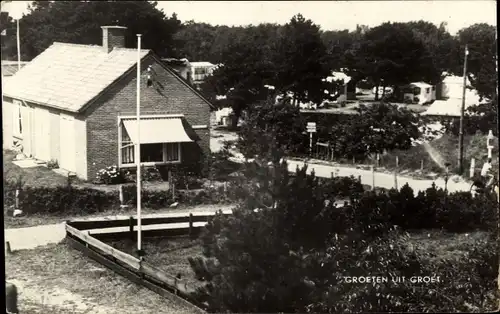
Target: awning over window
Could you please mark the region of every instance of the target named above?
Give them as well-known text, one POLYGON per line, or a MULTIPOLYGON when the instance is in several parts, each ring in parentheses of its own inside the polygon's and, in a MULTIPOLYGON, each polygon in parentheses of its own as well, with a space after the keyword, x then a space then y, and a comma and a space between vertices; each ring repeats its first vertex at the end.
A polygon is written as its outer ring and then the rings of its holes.
MULTIPOLYGON (((140 119, 140 144, 166 143, 170 143, 193 142, 193 141, 187 134, 185 130, 181 118, 158 118, 154 119, 140 119)), ((124 126, 131 140, 134 144, 137 143, 137 120, 133 119, 123 121, 124 126)))

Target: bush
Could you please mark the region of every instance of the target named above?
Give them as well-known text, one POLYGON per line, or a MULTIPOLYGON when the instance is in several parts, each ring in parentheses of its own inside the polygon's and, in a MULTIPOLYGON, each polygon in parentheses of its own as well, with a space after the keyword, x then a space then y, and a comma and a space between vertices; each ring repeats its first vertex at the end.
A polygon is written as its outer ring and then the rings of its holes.
POLYGON ((123 170, 118 169, 118 167, 114 165, 115 166, 110 166, 100 170, 97 172, 96 181, 97 184, 118 184, 125 183, 126 181, 126 172, 122 171, 123 170))
POLYGON ((47 164, 47 168, 50 169, 58 169, 59 167, 58 161, 54 159, 50 160, 47 164))

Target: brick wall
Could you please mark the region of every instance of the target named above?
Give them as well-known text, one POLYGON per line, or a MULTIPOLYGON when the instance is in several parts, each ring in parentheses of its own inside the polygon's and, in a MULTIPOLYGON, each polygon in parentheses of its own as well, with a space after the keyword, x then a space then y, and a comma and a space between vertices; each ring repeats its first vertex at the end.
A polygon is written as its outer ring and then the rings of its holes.
MULTIPOLYGON (((98 170, 108 166, 118 164, 118 115, 135 115, 136 109, 136 71, 134 70, 123 78, 85 112, 87 120, 87 154, 88 158, 87 167, 89 180, 93 180, 98 170)), ((192 126, 210 124, 210 106, 181 81, 155 61, 152 57, 148 57, 141 63, 141 114, 183 114, 187 122, 192 126), (152 64, 154 85, 149 88, 146 83, 147 69, 152 64)), ((204 157, 210 150, 210 128, 194 130, 200 139, 196 144, 182 143, 182 151, 183 163, 202 163, 204 157)))

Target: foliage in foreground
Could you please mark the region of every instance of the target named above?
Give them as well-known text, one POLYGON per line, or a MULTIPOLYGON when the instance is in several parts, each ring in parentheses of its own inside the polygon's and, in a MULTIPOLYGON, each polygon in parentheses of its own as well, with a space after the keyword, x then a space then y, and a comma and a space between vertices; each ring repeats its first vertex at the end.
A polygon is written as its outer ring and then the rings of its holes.
MULTIPOLYGON (((433 188, 415 197, 408 187, 382 195, 371 193, 351 195, 352 206, 340 208, 333 205, 336 199, 336 191, 324 188, 324 184, 312 176, 306 175, 306 169, 297 170, 295 176, 289 176, 284 163, 268 167, 262 166, 253 169, 254 176, 247 178, 246 201, 239 206, 231 217, 217 216, 209 222, 202 238, 206 263, 193 264, 194 271, 208 281, 208 285, 196 293, 212 312, 323 312, 328 313, 347 312, 412 311, 466 311, 471 309, 490 310, 495 304, 495 283, 498 267, 497 244, 493 237, 478 244, 474 250, 467 248, 469 255, 457 261, 431 259, 426 253, 408 247, 406 235, 402 229, 421 224, 419 228, 434 227, 455 221, 455 226, 463 226, 467 222, 454 217, 461 216, 468 208, 476 214, 483 212, 496 213, 497 203, 484 204, 485 199, 473 199, 464 194, 450 195, 445 202, 443 192, 433 188), (349 283, 344 276, 367 276, 404 277, 421 276, 440 277, 437 283, 390 282, 373 284, 349 283), (425 226, 432 220, 434 225, 425 226)), ((496 228, 495 215, 482 218, 494 220, 490 226, 496 228)), ((464 219, 475 219, 467 215, 464 219)))

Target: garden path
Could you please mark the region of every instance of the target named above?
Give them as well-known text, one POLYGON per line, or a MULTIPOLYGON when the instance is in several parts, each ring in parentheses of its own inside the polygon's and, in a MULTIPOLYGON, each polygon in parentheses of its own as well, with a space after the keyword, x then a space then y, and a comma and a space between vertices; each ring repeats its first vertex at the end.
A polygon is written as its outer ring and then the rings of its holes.
MULTIPOLYGON (((4 236, 5 242, 9 242, 12 251, 27 249, 32 249, 36 247, 60 242, 66 237, 65 223, 63 223, 36 226, 32 227, 9 229, 4 229, 4 236)), ((198 206, 194 208, 183 210, 172 210, 163 212, 163 214, 170 212, 174 214, 182 214, 211 212, 215 210, 213 206, 198 206)), ((229 210, 234 206, 228 205, 223 206, 218 206, 217 208, 224 211, 229 210)), ((79 217, 78 220, 89 220, 96 219, 96 217, 87 218, 79 217)), ((104 216, 99 218, 115 219, 118 216, 104 216)), ((143 216, 153 217, 159 215, 160 211, 156 214, 146 215, 143 216)))

